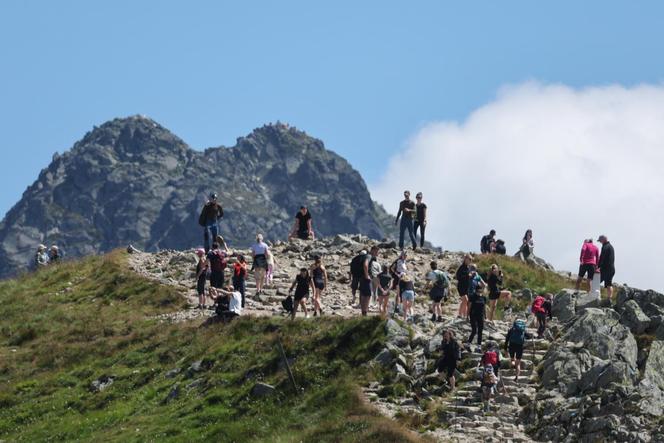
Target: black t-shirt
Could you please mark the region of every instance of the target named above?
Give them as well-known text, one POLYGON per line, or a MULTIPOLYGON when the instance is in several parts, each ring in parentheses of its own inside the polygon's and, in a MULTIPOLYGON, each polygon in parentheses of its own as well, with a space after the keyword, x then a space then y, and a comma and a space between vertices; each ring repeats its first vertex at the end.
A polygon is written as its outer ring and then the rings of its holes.
POLYGON ((416 204, 416 217, 417 221, 421 223, 425 220, 425 210, 428 206, 424 203, 419 203, 421 204, 416 204))
POLYGON ((415 209, 415 204, 416 203, 411 200, 403 200, 400 204, 400 211, 402 212, 402 216, 403 218, 412 219, 413 217, 413 212, 409 211, 404 211, 404 209, 408 209, 412 210, 415 209))
POLYGON ((302 214, 302 212, 298 211, 295 217, 298 221, 298 232, 302 232, 303 233, 308 232, 308 221, 312 219, 311 215, 309 211, 306 212, 306 214, 302 214))
POLYGON ((486 235, 482 237, 481 242, 481 253, 489 253, 490 251, 490 243, 494 240, 493 236, 489 235, 486 235))
POLYGON ((457 362, 459 354, 459 345, 454 339, 449 342, 443 342, 441 346, 442 353, 443 355, 442 360, 448 364, 457 362))
POLYGON ((458 281, 457 288, 467 290, 469 286, 469 267, 463 262, 458 269, 456 273, 456 277, 458 281))
POLYGON ((390 282, 391 284, 392 277, 388 274, 381 273, 378 277, 381 288, 386 289, 390 288, 390 282))
POLYGON ((612 245, 607 241, 602 247, 599 262, 599 266, 600 270, 605 272, 614 270, 614 250, 612 245))
POLYGON ((400 292, 402 293, 409 290, 412 291, 414 291, 414 285, 412 281, 406 281, 400 280, 399 285, 400 292))
POLYGON ((310 285, 311 277, 308 276, 304 277, 301 275, 296 275, 296 281, 295 298, 300 298, 309 295, 309 289, 310 285))
POLYGON ((502 284, 502 278, 492 273, 491 273, 488 278, 487 285, 488 283, 489 290, 492 294, 496 293, 500 291, 500 287, 502 284))
POLYGON ((470 295, 469 300, 471 304, 470 310, 471 314, 484 315, 484 311, 486 302, 486 297, 482 295, 476 295, 470 295))

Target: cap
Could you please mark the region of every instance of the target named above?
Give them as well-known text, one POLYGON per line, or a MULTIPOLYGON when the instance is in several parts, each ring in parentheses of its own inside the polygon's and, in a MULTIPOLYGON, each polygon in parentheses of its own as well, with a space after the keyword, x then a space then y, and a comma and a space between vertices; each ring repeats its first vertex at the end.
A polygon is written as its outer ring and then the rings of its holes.
POLYGON ((46 248, 47 247, 43 244, 41 244, 38 246, 38 250, 45 250, 46 248))
POLYGON ((600 235, 598 239, 596 240, 598 241, 602 241, 607 239, 606 235, 600 235))
POLYGON ((205 255, 205 250, 202 248, 197 248, 195 252, 199 257, 205 255))
POLYGON ((217 199, 217 194, 214 192, 213 192, 209 194, 209 198, 212 200, 217 199))
POLYGON ((52 245, 51 248, 51 250, 53 250, 57 251, 59 249, 58 246, 54 245, 52 245))

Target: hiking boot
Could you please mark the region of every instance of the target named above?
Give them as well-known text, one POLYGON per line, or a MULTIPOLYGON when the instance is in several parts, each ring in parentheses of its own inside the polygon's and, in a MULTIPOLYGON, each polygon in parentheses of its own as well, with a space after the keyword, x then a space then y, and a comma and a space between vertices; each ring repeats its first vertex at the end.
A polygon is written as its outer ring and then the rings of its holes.
POLYGON ((431 318, 431 321, 434 322, 436 321, 437 317, 434 313, 431 318))
POLYGON ((442 316, 439 315, 437 318, 437 322, 443 322, 443 320, 442 316))
POLYGON ((478 345, 475 349, 476 354, 477 353, 481 353, 481 346, 478 345))
POLYGON ((316 317, 317 316, 317 312, 315 310, 313 313, 313 317, 316 317))

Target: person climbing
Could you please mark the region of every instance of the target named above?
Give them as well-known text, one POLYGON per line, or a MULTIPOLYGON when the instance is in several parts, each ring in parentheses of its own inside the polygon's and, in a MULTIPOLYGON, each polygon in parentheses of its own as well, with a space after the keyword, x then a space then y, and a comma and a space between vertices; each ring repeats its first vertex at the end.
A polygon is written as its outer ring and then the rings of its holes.
POLYGON ((365 255, 362 265, 362 277, 359 284, 360 298, 360 307, 362 316, 366 316, 368 313, 368 309, 372 294, 371 277, 370 273, 371 263, 378 258, 379 250, 378 246, 373 246, 370 250, 370 254, 365 255))
POLYGON ((497 241, 496 239, 495 253, 499 255, 506 255, 507 251, 504 240, 500 239, 498 239, 497 241))
POLYGON ((498 300, 501 299, 505 300, 507 304, 504 311, 508 312, 511 311, 511 291, 505 290, 501 288, 503 283, 503 275, 502 271, 497 264, 492 264, 490 272, 487 281, 489 289, 489 293, 490 307, 488 317, 489 322, 493 322, 498 300))
POLYGON ((224 215, 222 206, 218 202, 216 193, 212 192, 204 206, 199 217, 199 225, 204 228, 204 245, 206 253, 210 251, 210 243, 214 241, 219 232, 219 221, 224 215))
POLYGON ((361 281, 364 275, 364 268, 363 270, 364 263, 367 257, 367 251, 363 249, 351 260, 350 265, 350 270, 352 298, 350 305, 354 306, 356 302, 356 294, 359 287, 361 281))
POLYGON ((534 243, 532 230, 528 229, 525 233, 522 240, 522 244, 517 255, 523 261, 527 261, 532 254, 534 249, 534 243))
POLYGON ((247 264, 244 255, 239 255, 236 262, 233 265, 233 273, 232 282, 234 290, 240 292, 241 298, 242 308, 246 307, 245 306, 246 281, 247 269, 247 264))
POLYGON ((43 267, 47 266, 49 262, 49 254, 46 252, 47 248, 44 244, 40 244, 35 255, 35 265, 37 269, 43 267))
POLYGON ((425 231, 427 224, 427 205, 424 203, 422 201, 423 196, 421 192, 416 193, 415 217, 414 224, 414 229, 413 229, 415 237, 417 237, 417 232, 419 228, 420 234, 420 247, 423 248, 425 240, 425 231))
POLYGON ((399 283, 399 290, 403 304, 403 321, 412 321, 413 311, 413 306, 416 296, 414 288, 414 283, 412 277, 406 273, 401 276, 399 283))
POLYGON ((242 314, 241 293, 233 290, 232 286, 228 285, 225 289, 216 288, 212 288, 212 298, 217 302, 215 310, 217 315, 221 320, 222 322, 226 323, 239 316, 242 314))
POLYGON ((490 243, 495 240, 496 231, 492 228, 489 233, 490 234, 485 235, 481 238, 480 247, 480 252, 483 254, 490 253, 490 243))
POLYGON ((48 258, 48 264, 56 264, 60 262, 61 258, 61 252, 58 246, 54 245, 52 245, 49 251, 48 258))
POLYGON ((378 284, 377 293, 379 314, 383 319, 387 317, 388 311, 388 304, 392 278, 387 267, 384 267, 378 277, 378 284))
POLYGON ((267 260, 267 255, 271 253, 269 246, 263 241, 263 234, 257 234, 256 239, 256 243, 251 247, 252 255, 252 269, 254 272, 256 287, 256 295, 257 297, 261 295, 263 291, 263 287, 265 282, 265 278, 268 267, 267 260))
POLYGON ((206 301, 205 290, 208 267, 208 262, 206 258, 205 250, 202 248, 196 249, 196 254, 198 258, 196 269, 196 283, 197 292, 199 300, 198 309, 205 309, 206 305, 206 301))
POLYGON ((480 388, 482 393, 482 397, 484 412, 490 412, 490 402, 492 398, 495 394, 498 381, 498 378, 493 371, 493 366, 488 365, 483 368, 481 378, 481 383, 480 388))
POLYGON ((311 269, 311 274, 313 282, 313 316, 322 315, 322 311, 320 301, 321 296, 324 290, 326 289, 328 282, 327 272, 320 257, 316 257, 315 261, 311 269))
POLYGON ((490 340, 487 344, 487 348, 482 356, 480 361, 478 367, 492 366, 494 375, 499 378, 500 362, 500 355, 498 345, 494 342, 490 340))
POLYGON ((511 327, 507 332, 504 347, 510 358, 511 365, 515 370, 515 376, 514 381, 517 382, 521 371, 521 361, 526 340, 531 338, 530 334, 527 333, 525 320, 521 319, 516 319, 511 327))
POLYGON ((307 207, 305 206, 301 206, 299 211, 296 213, 294 222, 293 227, 289 236, 289 240, 296 237, 303 240, 314 240, 314 232, 312 226, 312 217, 307 207))
POLYGON ((454 331, 450 329, 446 329, 443 334, 443 339, 441 345, 442 356, 438 363, 437 368, 439 373, 444 373, 450 386, 450 390, 452 393, 455 389, 455 370, 456 372, 458 362, 461 358, 461 348, 459 344, 455 339, 454 331))
POLYGON ((469 309, 468 292, 470 280, 470 268, 469 268, 472 259, 470 255, 465 255, 463 261, 456 272, 457 287, 460 298, 460 303, 458 311, 458 318, 468 318, 469 314, 469 309))
POLYGON ((548 293, 547 292, 546 296, 539 295, 535 298, 531 307, 531 312, 535 315, 538 325, 537 334, 537 338, 539 339, 543 338, 546 327, 547 317, 550 319, 552 318, 552 294, 548 293))
POLYGON ((482 336, 483 332, 486 306, 486 298, 483 294, 483 289, 486 285, 477 272, 476 266, 472 263, 469 268, 470 272, 469 279, 470 280, 468 293, 469 305, 469 315, 471 326, 471 334, 468 340, 468 344, 472 346, 472 341, 477 333, 477 345, 476 352, 481 352, 482 336))
POLYGON ((401 219, 399 239, 399 248, 403 250, 404 246, 404 236, 406 230, 408 232, 412 245, 414 251, 417 246, 413 228, 413 218, 416 211, 414 202, 410 198, 410 191, 404 191, 404 200, 400 202, 398 212, 395 221, 395 226, 399 222, 400 217, 401 219))
POLYGON ((402 300, 401 292, 399 289, 399 285, 401 277, 407 273, 407 252, 404 250, 402 250, 398 258, 393 262, 389 268, 390 273, 392 278, 392 289, 395 290, 394 315, 396 315, 400 307, 402 300))
POLYGON ((592 237, 588 239, 584 240, 580 254, 580 263, 578 275, 576 282, 575 288, 577 291, 580 289, 581 283, 584 277, 587 276, 588 282, 588 290, 590 291, 594 275, 596 271, 597 265, 599 258, 599 249, 593 243, 592 237))
POLYGON ((615 273, 615 254, 613 246, 609 241, 606 235, 600 235, 598 240, 602 245, 602 247, 598 265, 600 273, 600 281, 603 282, 606 289, 608 300, 611 301, 613 292, 613 286, 612 284, 615 273))
POLYGON ((432 261, 430 264, 431 271, 427 274, 426 278, 428 282, 428 286, 430 290, 429 294, 432 302, 432 316, 431 321, 443 322, 442 316, 441 301, 446 298, 450 283, 447 273, 439 269, 436 261, 432 261))
POLYGON ((223 242, 224 250, 221 250, 220 245, 216 240, 212 245, 212 249, 207 254, 207 266, 210 271, 210 286, 214 288, 221 289, 224 287, 225 277, 225 271, 228 262, 227 247, 223 242))
POLYGON ((308 271, 307 268, 301 268, 299 273, 296 277, 289 290, 289 295, 293 293, 293 289, 295 289, 293 308, 291 312, 291 319, 295 319, 298 308, 298 306, 301 306, 304 312, 306 318, 308 318, 308 311, 306 302, 310 294, 309 289, 313 287, 313 283, 308 271))

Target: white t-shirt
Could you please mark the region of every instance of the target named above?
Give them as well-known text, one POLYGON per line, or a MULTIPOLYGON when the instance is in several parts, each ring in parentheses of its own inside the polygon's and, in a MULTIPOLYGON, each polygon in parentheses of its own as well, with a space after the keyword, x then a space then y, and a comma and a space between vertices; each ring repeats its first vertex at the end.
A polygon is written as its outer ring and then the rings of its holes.
POLYGON ((251 249, 255 255, 265 255, 267 252, 269 248, 267 244, 263 242, 261 242, 253 245, 251 249))
POLYGON ((231 296, 229 302, 229 311, 236 313, 237 315, 241 315, 242 311, 242 307, 241 304, 242 300, 240 292, 234 291, 231 296))
POLYGON ((396 263, 396 275, 401 276, 407 273, 407 268, 406 261, 401 259, 398 259, 396 263))

